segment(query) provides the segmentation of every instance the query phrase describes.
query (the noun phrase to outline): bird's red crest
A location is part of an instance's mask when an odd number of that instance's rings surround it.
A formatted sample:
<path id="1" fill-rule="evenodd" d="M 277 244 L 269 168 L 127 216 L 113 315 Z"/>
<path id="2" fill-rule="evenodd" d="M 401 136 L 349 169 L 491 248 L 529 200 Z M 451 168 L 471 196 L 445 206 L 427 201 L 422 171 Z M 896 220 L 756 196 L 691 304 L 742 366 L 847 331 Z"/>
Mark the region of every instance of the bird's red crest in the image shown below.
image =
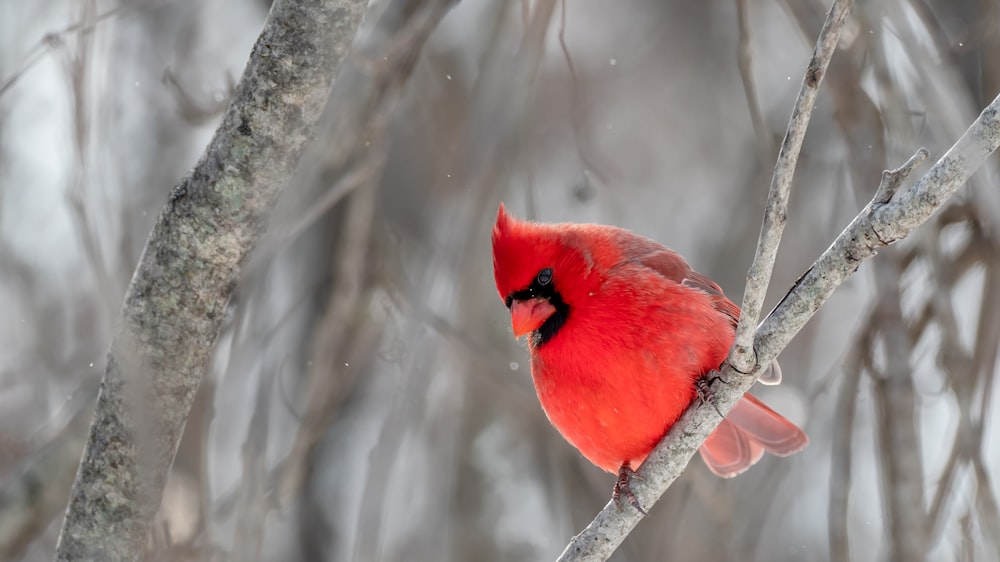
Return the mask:
<path id="1" fill-rule="evenodd" d="M 497 288 L 501 299 L 505 299 L 509 294 L 526 286 L 541 266 L 536 265 L 538 258 L 533 247 L 538 237 L 537 228 L 532 228 L 532 224 L 508 215 L 502 202 L 498 210 L 492 234 L 494 275 Z"/>
<path id="2" fill-rule="evenodd" d="M 492 234 L 495 282 L 501 299 L 505 298 L 513 292 L 526 288 L 542 268 L 553 268 L 563 297 L 572 299 L 575 293 L 589 291 L 598 278 L 591 276 L 595 266 L 594 245 L 596 241 L 590 225 L 576 225 L 534 222 L 521 220 L 508 214 L 502 203 L 498 211 Z"/>

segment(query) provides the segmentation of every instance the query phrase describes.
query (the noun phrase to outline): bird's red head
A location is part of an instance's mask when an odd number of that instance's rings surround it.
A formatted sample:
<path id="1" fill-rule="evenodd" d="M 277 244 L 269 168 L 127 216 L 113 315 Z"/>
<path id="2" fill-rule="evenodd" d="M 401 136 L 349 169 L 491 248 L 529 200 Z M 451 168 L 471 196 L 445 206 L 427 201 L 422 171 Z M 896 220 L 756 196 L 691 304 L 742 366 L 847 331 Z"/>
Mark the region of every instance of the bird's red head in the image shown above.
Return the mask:
<path id="1" fill-rule="evenodd" d="M 585 231 L 568 225 L 538 223 L 523 221 L 509 215 L 501 203 L 492 234 L 495 283 L 500 297 L 511 310 L 514 335 L 521 336 L 532 332 L 534 344 L 543 343 L 553 336 L 567 319 L 572 308 L 581 303 L 582 299 L 599 284 L 599 276 L 595 274 L 594 261 L 586 240 Z"/>

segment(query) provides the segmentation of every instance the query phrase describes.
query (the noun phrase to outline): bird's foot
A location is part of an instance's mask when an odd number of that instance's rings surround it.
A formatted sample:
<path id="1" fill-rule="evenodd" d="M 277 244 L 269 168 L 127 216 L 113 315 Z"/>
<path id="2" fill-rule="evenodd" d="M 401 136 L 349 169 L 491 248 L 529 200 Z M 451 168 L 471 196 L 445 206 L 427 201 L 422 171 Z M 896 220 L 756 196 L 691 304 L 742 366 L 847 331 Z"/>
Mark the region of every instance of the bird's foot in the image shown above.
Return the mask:
<path id="1" fill-rule="evenodd" d="M 616 482 L 613 491 L 613 499 L 619 511 L 623 509 L 625 503 L 632 505 L 644 516 L 649 515 L 641 506 L 631 489 L 631 480 L 636 479 L 641 480 L 642 478 L 633 470 L 628 462 L 624 462 L 620 468 Z"/>
<path id="2" fill-rule="evenodd" d="M 718 406 L 716 397 L 710 386 L 716 379 L 723 380 L 718 376 L 710 376 L 717 371 L 712 372 L 698 378 L 695 383 L 698 395 L 702 402 L 709 404 L 714 408 L 721 418 L 725 418 Z"/>
<path id="3" fill-rule="evenodd" d="M 717 381 L 720 381 L 725 384 L 729 384 L 731 382 L 729 377 L 722 372 L 721 368 L 711 370 L 701 376 L 707 381 L 708 384 L 713 384 Z"/>

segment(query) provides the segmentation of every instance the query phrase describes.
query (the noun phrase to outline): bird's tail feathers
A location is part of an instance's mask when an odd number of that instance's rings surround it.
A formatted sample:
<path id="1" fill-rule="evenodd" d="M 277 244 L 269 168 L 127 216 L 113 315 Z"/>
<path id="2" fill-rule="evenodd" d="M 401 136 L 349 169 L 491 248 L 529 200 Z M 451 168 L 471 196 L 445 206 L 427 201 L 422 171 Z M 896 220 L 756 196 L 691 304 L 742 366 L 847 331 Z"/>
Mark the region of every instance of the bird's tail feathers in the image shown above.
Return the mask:
<path id="1" fill-rule="evenodd" d="M 727 478 L 738 475 L 760 460 L 765 451 L 780 457 L 788 456 L 801 450 L 808 444 L 808 437 L 799 427 L 776 412 L 750 394 L 746 394 L 700 448 L 701 455 L 706 464 L 716 475 Z"/>

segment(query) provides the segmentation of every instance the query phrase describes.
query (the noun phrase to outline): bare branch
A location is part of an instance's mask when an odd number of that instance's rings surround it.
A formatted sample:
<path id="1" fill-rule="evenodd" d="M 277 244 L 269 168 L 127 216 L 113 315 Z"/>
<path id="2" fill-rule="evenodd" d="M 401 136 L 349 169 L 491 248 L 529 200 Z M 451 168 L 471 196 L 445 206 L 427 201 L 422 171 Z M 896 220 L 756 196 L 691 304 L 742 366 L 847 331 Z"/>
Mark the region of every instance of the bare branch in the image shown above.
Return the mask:
<path id="1" fill-rule="evenodd" d="M 238 516 L 235 524 L 233 550 L 226 559 L 243 562 L 254 562 L 261 559 L 261 549 L 270 499 L 267 487 L 266 453 L 268 444 L 268 428 L 270 417 L 270 401 L 276 381 L 280 378 L 281 367 L 274 373 L 262 374 L 262 379 L 258 386 L 253 413 L 241 450 L 242 472 L 242 480 L 236 510 Z"/>
<path id="2" fill-rule="evenodd" d="M 927 511 L 928 529 L 928 544 L 933 545 L 939 541 L 944 529 L 946 518 L 950 510 L 952 502 L 955 498 L 954 490 L 962 458 L 958 440 L 956 440 L 949 453 L 947 462 L 938 479 L 936 492 Z M 959 432 L 965 431 L 960 426 Z"/>
<path id="3" fill-rule="evenodd" d="M 971 175 L 1000 144 L 1000 96 L 992 101 L 963 135 L 913 187 L 899 194 L 887 205 L 873 201 L 863 210 L 795 285 L 778 306 L 763 322 L 755 338 L 757 354 L 766 362 L 773 358 L 801 328 L 816 309 L 841 283 L 859 267 L 862 261 L 873 256 L 877 249 L 902 239 L 930 217 Z M 911 169 L 927 155 L 922 148 L 902 169 Z"/>
<path id="4" fill-rule="evenodd" d="M 293 240 L 350 193 L 338 239 L 330 277 L 338 284 L 320 317 L 312 341 L 305 386 L 307 400 L 302 423 L 295 436 L 291 450 L 274 475 L 278 482 L 278 504 L 297 496 L 307 472 L 310 451 L 324 433 L 360 369 L 348 367 L 374 346 L 382 327 L 366 313 L 373 292 L 366 282 L 373 224 L 377 203 L 376 189 L 384 167 L 391 138 L 385 133 L 395 106 L 403 95 L 405 79 L 411 75 L 420 49 L 452 5 L 454 0 L 402 0 L 389 5 L 374 24 L 374 30 L 356 42 L 353 52 L 341 71 L 341 82 L 333 88 L 331 100 L 341 100 L 330 105 L 317 144 L 323 152 L 301 182 L 306 187 L 294 195 L 299 199 L 283 212 L 293 218 L 290 231 L 270 252 Z"/>
<path id="5" fill-rule="evenodd" d="M 56 560 L 134 560 L 143 555 L 151 525 L 194 396 L 209 360 L 236 280 L 261 234 L 267 214 L 299 160 L 327 98 L 336 69 L 345 56 L 368 2 L 352 0 L 278 0 L 273 6 L 223 121 L 193 172 L 179 183 L 154 227 L 123 302 L 120 325 L 111 348 L 87 448 L 78 471 L 56 553 Z"/>
<path id="6" fill-rule="evenodd" d="M 34 455 L 23 464 L 15 477 L 7 478 L 0 487 L 0 560 L 17 560 L 22 552 L 64 509 L 75 472 L 87 435 L 86 423 L 92 414 L 92 405 L 97 392 L 97 380 L 95 376 L 93 383 L 79 389 L 71 399 L 68 409 L 75 412 L 59 432 Z"/>
<path id="7" fill-rule="evenodd" d="M 987 530 L 984 534 L 989 538 L 996 554 L 1000 555 L 1000 545 L 997 540 L 1000 535 L 1000 508 L 993 482 L 983 462 L 983 449 L 989 434 L 984 427 L 986 420 L 991 414 L 992 397 L 996 382 L 995 373 L 1000 342 L 1000 317 L 986 311 L 996 311 L 1000 305 L 1000 260 L 995 246 L 990 243 L 988 258 L 982 291 L 981 312 L 977 329 L 977 337 L 973 354 L 977 363 L 975 367 L 979 377 L 983 382 L 980 404 L 972 438 L 974 444 L 971 453 L 973 467 L 978 481 L 976 497 L 977 509 L 980 514 L 981 526 Z"/>
<path id="8" fill-rule="evenodd" d="M 850 561 L 848 528 L 849 494 L 852 477 L 852 438 L 857 402 L 857 396 L 860 380 L 870 358 L 873 323 L 870 315 L 856 337 L 843 369 L 844 377 L 836 405 L 832 435 L 832 443 L 830 485 L 830 496 L 828 514 L 830 557 L 832 561 Z"/>
<path id="9" fill-rule="evenodd" d="M 767 130 L 760 107 L 756 87 L 753 76 L 753 52 L 750 35 L 749 8 L 747 0 L 736 0 L 737 15 L 739 36 L 738 59 L 738 65 L 753 129 L 757 138 L 758 151 L 764 168 L 769 161 L 772 151 L 773 141 Z"/>
<path id="10" fill-rule="evenodd" d="M 863 261 L 874 256 L 877 250 L 903 238 L 928 219 L 972 174 L 1000 144 L 1000 96 L 998 96 L 941 159 L 911 188 L 900 192 L 887 203 L 870 202 L 798 281 L 762 323 L 754 339 L 758 366 L 749 375 L 755 375 L 774 359 L 837 287 L 856 271 Z M 679 475 L 705 439 L 717 426 L 720 420 L 713 406 L 696 400 L 637 471 L 642 479 L 632 485 L 640 504 L 649 509 Z M 585 530 L 574 538 L 561 555 L 560 561 L 605 561 L 642 518 L 636 510 L 618 511 L 610 501 Z M 717 382 L 712 388 L 722 413 L 728 413 L 753 383 L 755 377 L 743 377 L 729 364 L 723 366 L 723 375 L 730 377 L 731 383 Z M 884 181 L 902 181 L 908 173 L 926 157 L 926 151 L 921 149 L 902 168 L 883 177 Z M 878 190 L 883 193 L 896 188 L 886 187 Z"/>
<path id="11" fill-rule="evenodd" d="M 572 87 L 571 112 L 572 113 L 571 122 L 573 130 L 574 141 L 578 156 L 585 167 L 585 172 L 594 174 L 603 184 L 609 183 L 608 175 L 602 171 L 602 166 L 597 163 L 595 156 L 597 151 L 593 144 L 592 139 L 586 135 L 583 129 L 583 123 L 585 114 L 584 109 L 583 92 L 578 74 L 576 70 L 565 39 L 567 4 L 566 0 L 562 0 L 560 6 L 560 22 L 558 38 L 562 53 L 570 76 Z"/>
<path id="12" fill-rule="evenodd" d="M 375 202 L 375 185 L 367 185 L 350 195 L 346 202 L 345 223 L 338 238 L 336 256 L 331 268 L 331 276 L 336 281 L 338 289 L 332 293 L 317 324 L 309 356 L 307 378 L 304 384 L 306 401 L 302 422 L 296 432 L 291 450 L 278 471 L 280 480 L 278 500 L 285 503 L 298 495 L 306 474 L 311 450 L 324 435 L 341 402 L 352 388 L 358 369 L 345 367 L 351 352 L 369 349 L 373 345 L 366 340 L 375 339 L 381 332 L 380 326 L 368 326 L 362 311 L 366 311 L 371 299 L 365 280 L 368 270 L 367 260 Z"/>
<path id="13" fill-rule="evenodd" d="M 57 31 L 46 33 L 34 46 L 21 56 L 20 66 L 9 76 L 0 81 L 0 98 L 11 88 L 32 68 L 43 59 L 44 55 L 53 50 L 65 46 L 65 36 L 74 33 L 91 33 L 98 24 L 110 18 L 121 15 L 129 10 L 148 8 L 148 4 L 137 3 L 120 6 L 89 18 L 85 21 L 80 21 Z"/>
<path id="14" fill-rule="evenodd" d="M 885 363 L 883 369 L 873 369 L 874 395 L 877 423 L 876 431 L 880 448 L 879 462 L 883 484 L 887 497 L 885 508 L 889 531 L 888 551 L 890 560 L 923 560 L 926 554 L 927 522 L 924 510 L 923 477 L 919 438 L 916 426 L 916 401 L 911 374 L 910 358 L 912 354 L 912 344 L 905 326 L 900 302 L 901 298 L 898 281 L 901 275 L 898 252 L 889 251 L 883 259 L 876 262 L 876 283 L 878 295 L 875 316 L 878 333 L 884 349 Z"/>
<path id="15" fill-rule="evenodd" d="M 765 215 L 755 257 L 748 274 L 735 342 L 729 356 L 729 361 L 739 373 L 748 373 L 761 363 L 760 359 L 755 357 L 752 346 L 754 330 L 761 312 L 787 216 L 787 210 L 793 176 L 819 88 L 839 40 L 846 19 L 854 0 L 835 0 L 824 23 L 802 82 L 784 139 L 781 145 L 765 209 Z"/>

